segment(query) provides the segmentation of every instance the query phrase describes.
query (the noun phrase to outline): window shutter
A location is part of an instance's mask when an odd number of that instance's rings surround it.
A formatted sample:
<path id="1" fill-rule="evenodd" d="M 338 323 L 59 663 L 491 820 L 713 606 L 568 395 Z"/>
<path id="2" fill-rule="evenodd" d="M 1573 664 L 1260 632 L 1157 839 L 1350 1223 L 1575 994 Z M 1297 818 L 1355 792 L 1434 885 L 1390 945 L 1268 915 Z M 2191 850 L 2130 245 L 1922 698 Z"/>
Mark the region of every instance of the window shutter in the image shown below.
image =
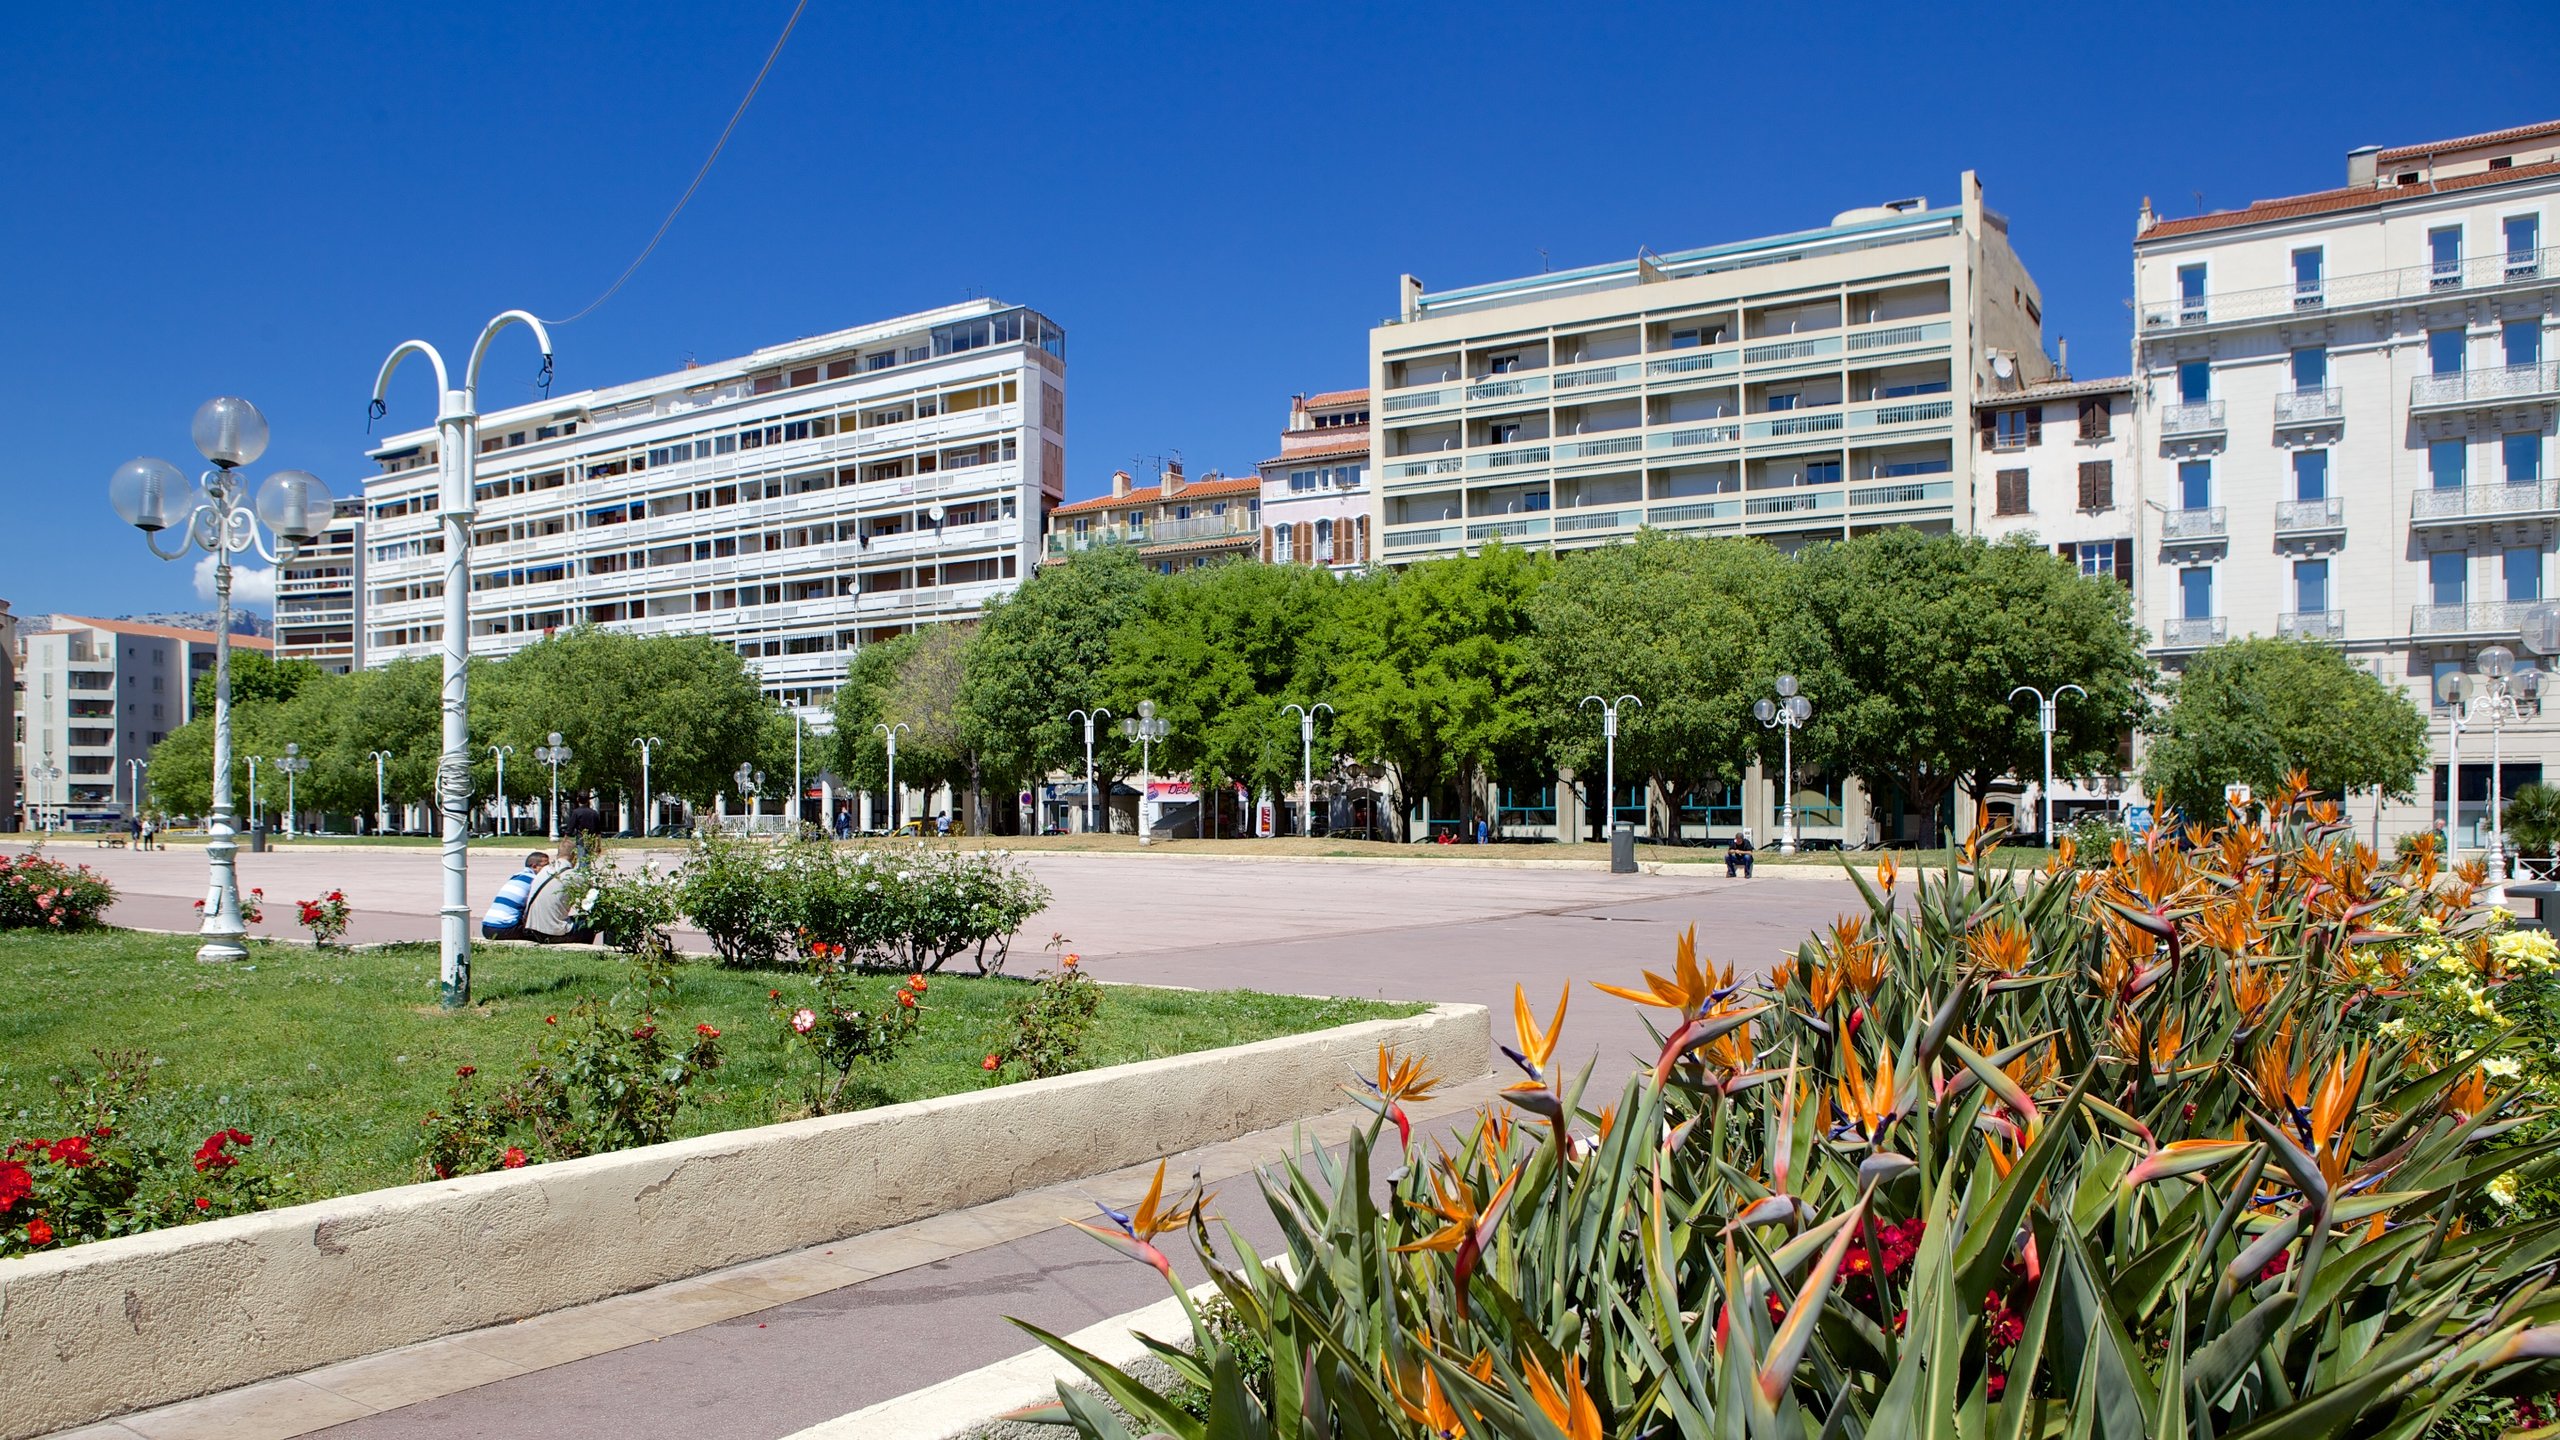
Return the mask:
<path id="1" fill-rule="evenodd" d="M 1266 563 L 1272 563 L 1274 559 L 1274 543 L 1272 527 L 1266 526 L 1262 528 L 1262 560 Z"/>
<path id="2" fill-rule="evenodd" d="M 1366 564 L 1370 557 L 1370 518 L 1365 514 L 1357 518 L 1357 546 L 1353 563 L 1358 564 Z"/>
<path id="3" fill-rule="evenodd" d="M 2111 411 L 2108 396 L 2084 398 L 2080 403 L 2080 436 L 2082 440 L 2094 441 L 2107 439 L 2111 432 Z"/>
<path id="4" fill-rule="evenodd" d="M 2022 469 L 2004 469 L 1996 472 L 1995 501 L 1995 514 L 2004 516 L 2026 514 L 2030 511 L 2028 477 L 2028 471 Z"/>
<path id="5" fill-rule="evenodd" d="M 2117 580 L 2129 589 L 2133 587 L 2133 541 L 2128 538 L 2115 541 L 2115 572 Z"/>
<path id="6" fill-rule="evenodd" d="M 2042 417 L 2041 406 L 2029 408 L 2025 413 L 2026 440 L 2029 445 L 2039 445 L 2041 438 Z"/>
<path id="7" fill-rule="evenodd" d="M 1321 563 L 1315 552 L 1314 529 L 1312 522 L 1302 522 L 1296 525 L 1296 547 L 1301 563 L 1312 565 Z"/>
<path id="8" fill-rule="evenodd" d="M 2105 511 L 2113 508 L 2112 485 L 2112 461 L 2091 461 L 2080 464 L 2080 487 L 2079 508 L 2085 511 Z"/>
<path id="9" fill-rule="evenodd" d="M 1982 449 L 1989 450 L 1994 446 L 1996 429 L 1996 416 L 1994 412 L 1985 411 L 1978 414 L 1979 443 Z"/>

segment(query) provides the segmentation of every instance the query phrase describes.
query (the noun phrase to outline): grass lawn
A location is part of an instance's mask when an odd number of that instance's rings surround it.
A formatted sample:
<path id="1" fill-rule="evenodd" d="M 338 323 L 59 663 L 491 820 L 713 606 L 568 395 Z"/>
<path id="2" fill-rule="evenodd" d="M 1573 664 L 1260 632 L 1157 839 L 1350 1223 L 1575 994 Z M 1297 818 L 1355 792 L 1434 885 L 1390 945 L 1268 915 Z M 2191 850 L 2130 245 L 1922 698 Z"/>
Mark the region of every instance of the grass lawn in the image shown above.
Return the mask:
<path id="1" fill-rule="evenodd" d="M 477 949 L 472 1009 L 448 1016 L 434 1004 L 438 954 L 430 944 L 351 952 L 254 942 L 249 960 L 231 967 L 195 961 L 195 939 L 110 930 L 75 936 L 0 933 L 0 1133 L 55 1134 L 55 1078 L 94 1064 L 93 1050 L 146 1051 L 159 1063 L 141 1126 L 183 1131 L 186 1145 L 225 1125 L 252 1132 L 275 1170 L 291 1173 L 301 1199 L 423 1180 L 420 1116 L 443 1103 L 458 1065 L 479 1066 L 483 1083 L 512 1078 L 551 1016 L 590 996 L 639 995 L 636 977 L 620 956 L 597 950 Z M 723 1031 L 724 1065 L 692 1092 L 678 1128 L 684 1136 L 770 1123 L 799 1101 L 809 1069 L 804 1051 L 784 1051 L 767 992 L 808 984 L 793 972 L 728 970 L 701 961 L 681 968 L 675 992 L 658 1001 L 658 1023 L 688 1032 L 700 1021 Z M 1106 990 L 1090 1055 L 1096 1066 L 1194 1051 L 1418 1011 L 1413 1005 L 1113 986 Z M 1017 980 L 933 977 L 921 1037 L 877 1077 L 891 1099 L 906 1100 L 983 1088 L 982 1059 L 1010 1037 L 1009 1006 L 1030 988 Z M 885 998 L 895 980 L 866 981 Z M 1018 957 L 1027 975 L 1043 957 Z"/>

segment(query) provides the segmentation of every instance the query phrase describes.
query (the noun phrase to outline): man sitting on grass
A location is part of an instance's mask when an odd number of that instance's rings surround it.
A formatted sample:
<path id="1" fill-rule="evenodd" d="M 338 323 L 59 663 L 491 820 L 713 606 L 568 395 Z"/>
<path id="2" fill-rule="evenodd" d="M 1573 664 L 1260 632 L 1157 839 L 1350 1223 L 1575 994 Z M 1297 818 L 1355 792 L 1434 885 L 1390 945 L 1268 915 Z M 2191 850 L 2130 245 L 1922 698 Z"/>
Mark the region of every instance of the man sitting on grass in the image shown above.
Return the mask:
<path id="1" fill-rule="evenodd" d="M 527 903 L 532 897 L 538 879 L 550 858 L 538 849 L 527 856 L 523 868 L 508 879 L 501 887 L 484 916 L 481 926 L 484 938 L 492 940 L 526 938 L 524 925 Z"/>
<path id="2" fill-rule="evenodd" d="M 579 847 L 573 843 L 565 852 L 563 862 L 542 873 L 525 904 L 517 937 L 543 944 L 586 944 L 594 941 L 596 930 L 585 923 L 584 901 L 591 888 L 590 878 L 580 860 Z"/>
<path id="3" fill-rule="evenodd" d="M 1754 848 L 1748 830 L 1741 830 L 1732 837 L 1725 855 L 1728 878 L 1750 878 L 1754 863 Z"/>

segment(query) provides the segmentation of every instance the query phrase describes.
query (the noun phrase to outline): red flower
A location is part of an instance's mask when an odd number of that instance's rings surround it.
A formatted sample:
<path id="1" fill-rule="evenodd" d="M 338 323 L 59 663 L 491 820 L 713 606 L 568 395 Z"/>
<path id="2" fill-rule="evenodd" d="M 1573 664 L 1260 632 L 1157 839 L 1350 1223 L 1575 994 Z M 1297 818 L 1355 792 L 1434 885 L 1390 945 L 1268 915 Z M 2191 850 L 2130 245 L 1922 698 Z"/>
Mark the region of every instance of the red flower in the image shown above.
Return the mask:
<path id="1" fill-rule="evenodd" d="M 982 1070 L 992 1072 L 998 1069 L 1000 1064 L 999 1058 L 993 1054 L 988 1054 L 982 1062 Z"/>
<path id="2" fill-rule="evenodd" d="M 30 1221 L 26 1229 L 27 1240 L 31 1246 L 40 1247 L 50 1243 L 54 1237 L 54 1230 L 44 1218 L 39 1217 Z"/>
<path id="3" fill-rule="evenodd" d="M 111 1126 L 101 1125 L 96 1127 L 90 1132 L 93 1138 L 102 1140 L 110 1137 L 113 1132 Z"/>
<path id="4" fill-rule="evenodd" d="M 710 1039 L 716 1039 L 720 1037 L 721 1033 L 718 1029 L 707 1023 L 698 1023 L 696 1029 L 698 1035 Z"/>
<path id="5" fill-rule="evenodd" d="M 505 1150 L 500 1166 L 507 1169 L 522 1168 L 527 1162 L 526 1153 L 520 1148 L 511 1146 Z"/>
<path id="6" fill-rule="evenodd" d="M 247 1133 L 236 1129 L 228 1129 L 209 1135 L 194 1155 L 194 1167 L 198 1173 L 228 1168 L 238 1163 L 238 1157 L 227 1152 L 229 1146 L 237 1145 L 245 1148 L 253 1144 L 253 1137 Z"/>
<path id="7" fill-rule="evenodd" d="M 907 984 L 910 989 L 920 994 L 925 992 L 928 987 L 924 976 L 920 973 L 913 973 L 908 977 Z"/>
<path id="8" fill-rule="evenodd" d="M 89 1139 L 84 1135 L 75 1135 L 56 1140 L 48 1149 L 48 1156 L 53 1162 L 75 1169 L 84 1168 L 95 1163 L 96 1157 L 88 1151 Z"/>
<path id="9" fill-rule="evenodd" d="M 557 1015 L 549 1015 L 545 1017 L 545 1025 L 557 1025 Z"/>
<path id="10" fill-rule="evenodd" d="M 903 989 L 897 992 L 899 1002 L 902 1006 L 912 1009 L 917 1003 L 912 992 Z"/>
<path id="11" fill-rule="evenodd" d="M 5 1212 L 32 1193 L 32 1176 L 24 1166 L 14 1161 L 0 1161 L 0 1212 Z"/>
<path id="12" fill-rule="evenodd" d="M 2282 1274 L 2289 1268 L 2290 1258 L 2289 1251 L 2280 1250 L 2261 1269 L 2258 1276 L 2260 1280 L 2272 1279 Z"/>
<path id="13" fill-rule="evenodd" d="M 457 1067 L 456 1073 L 458 1078 L 469 1078 L 476 1074 L 476 1067 L 466 1064 Z"/>
<path id="14" fill-rule="evenodd" d="M 779 989 L 771 989 L 769 992 L 769 999 L 779 999 Z"/>
<path id="15" fill-rule="evenodd" d="M 193 1202 L 194 1207 L 200 1211 L 209 1211 L 212 1202 L 206 1197 L 196 1197 Z"/>
<path id="16" fill-rule="evenodd" d="M 2008 1379 L 2006 1373 L 1996 1370 L 1989 1373 L 1985 1381 L 1987 1399 L 1998 1400 L 2004 1395 Z"/>
<path id="17" fill-rule="evenodd" d="M 653 1038 L 656 1033 L 656 1027 L 652 1024 L 647 1024 L 635 1028 L 632 1034 L 634 1039 L 643 1041 Z"/>

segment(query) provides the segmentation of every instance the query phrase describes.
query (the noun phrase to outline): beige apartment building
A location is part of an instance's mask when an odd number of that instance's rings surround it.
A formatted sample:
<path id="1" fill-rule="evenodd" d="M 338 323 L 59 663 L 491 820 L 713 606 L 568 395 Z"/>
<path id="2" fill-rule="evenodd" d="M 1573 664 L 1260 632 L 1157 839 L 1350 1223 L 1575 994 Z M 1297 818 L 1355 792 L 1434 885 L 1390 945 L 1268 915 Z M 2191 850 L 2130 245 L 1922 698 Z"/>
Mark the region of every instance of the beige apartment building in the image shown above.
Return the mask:
<path id="1" fill-rule="evenodd" d="M 193 680 L 214 667 L 218 638 L 213 632 L 139 622 L 54 615 L 48 629 L 24 632 L 18 642 L 22 739 L 17 751 L 28 815 L 68 827 L 124 820 L 148 789 L 145 774 L 134 762 L 148 763 L 151 748 L 190 718 Z M 237 633 L 230 638 L 235 651 L 272 649 L 271 639 Z"/>
<path id="2" fill-rule="evenodd" d="M 1229 559 L 1257 557 L 1263 544 L 1260 515 L 1263 482 L 1255 476 L 1228 478 L 1212 470 L 1196 481 L 1187 478 L 1180 459 L 1167 460 L 1156 484 L 1140 487 L 1127 471 L 1115 471 L 1108 494 L 1054 507 L 1048 513 L 1043 563 L 1055 563 L 1086 549 L 1108 545 L 1129 545 L 1148 568 L 1168 574 Z"/>
<path id="3" fill-rule="evenodd" d="M 1816 229 L 1438 292 L 1406 275 L 1397 315 L 1370 332 L 1372 519 L 1378 558 L 1389 564 L 1469 550 L 1491 539 L 1557 549 L 1606 544 L 1644 525 L 1686 533 L 1761 535 L 1784 547 L 1892 524 L 1958 530 L 1974 514 L 1975 406 L 2001 360 L 2019 384 L 2046 379 L 2037 289 L 1971 171 L 1947 204 L 1916 197 L 1846 212 Z"/>
<path id="4" fill-rule="evenodd" d="M 334 500 L 331 522 L 319 537 L 276 568 L 275 652 L 278 659 L 307 659 L 325 670 L 344 674 L 363 666 L 363 653 L 360 599 L 363 589 L 364 499 L 360 494 Z"/>

